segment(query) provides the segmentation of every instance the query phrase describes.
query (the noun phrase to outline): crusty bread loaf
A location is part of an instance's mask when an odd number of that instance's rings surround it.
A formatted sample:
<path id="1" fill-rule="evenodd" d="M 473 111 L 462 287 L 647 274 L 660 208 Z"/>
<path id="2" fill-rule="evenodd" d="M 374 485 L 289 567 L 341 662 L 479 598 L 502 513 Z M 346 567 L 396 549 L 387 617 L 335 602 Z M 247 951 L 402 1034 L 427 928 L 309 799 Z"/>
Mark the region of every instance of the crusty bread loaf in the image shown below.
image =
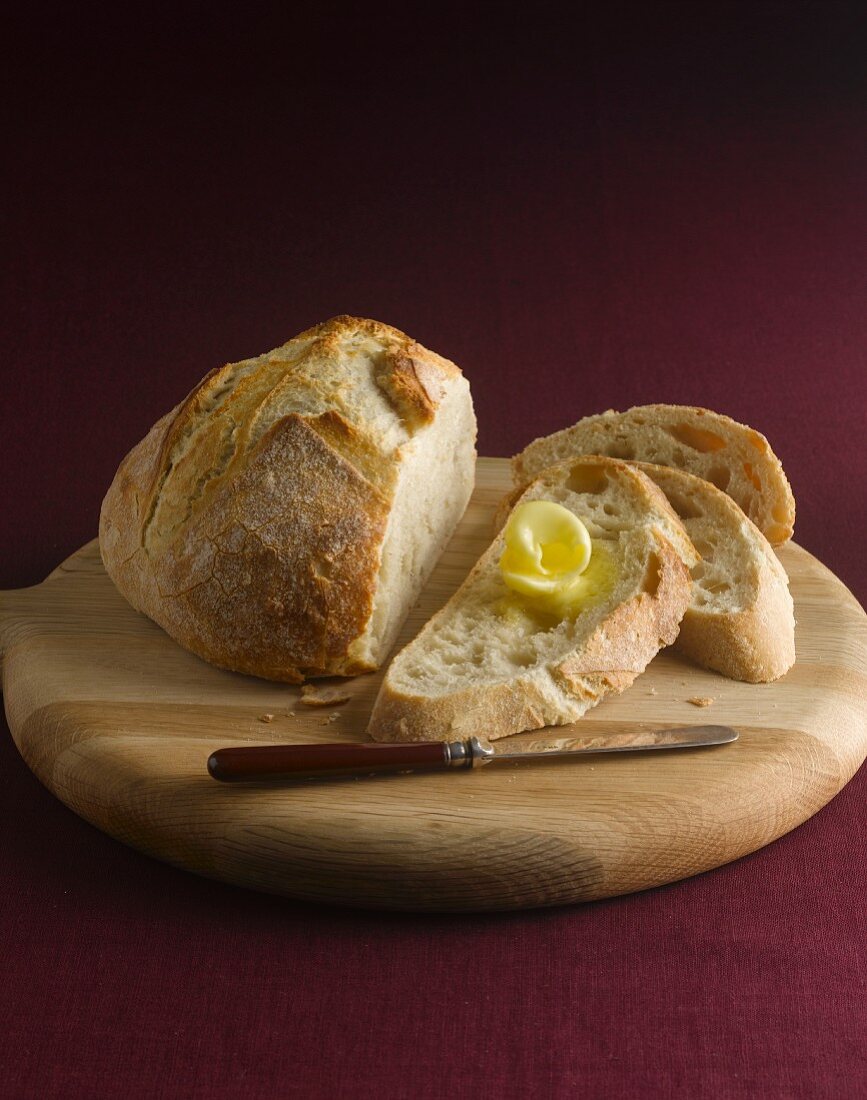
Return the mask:
<path id="1" fill-rule="evenodd" d="M 779 678 L 794 664 L 795 656 L 793 604 L 785 571 L 765 537 L 729 497 L 707 481 L 674 468 L 642 463 L 634 464 L 656 483 L 677 513 L 702 560 L 692 567 L 692 598 L 681 625 L 674 648 L 699 664 L 739 681 L 766 682 Z"/>
<path id="2" fill-rule="evenodd" d="M 352 674 L 376 668 L 388 653 L 398 629 L 463 512 L 473 487 L 476 429 L 469 387 L 459 368 L 390 327 L 374 321 L 339 317 L 306 331 L 275 351 L 213 371 L 132 450 L 122 463 L 102 505 L 99 541 L 105 567 L 125 597 L 186 647 L 218 666 L 291 683 L 319 675 Z"/>
<path id="3" fill-rule="evenodd" d="M 672 405 L 648 405 L 586 417 L 571 427 L 530 443 L 512 462 L 516 485 L 528 484 L 543 469 L 580 454 L 598 454 L 680 468 L 705 479 L 727 493 L 774 545 L 786 542 L 794 532 L 795 506 L 790 485 L 766 438 L 758 432 L 723 415 L 705 409 Z"/>
<path id="4" fill-rule="evenodd" d="M 690 597 L 689 567 L 699 560 L 680 522 L 661 493 L 645 475 L 628 464 L 607 458 L 583 458 L 543 472 L 524 492 L 519 502 L 543 499 L 563 505 L 583 520 L 593 541 L 593 555 L 607 555 L 614 567 L 611 588 L 605 588 L 573 617 L 561 618 L 542 612 L 507 589 L 498 565 L 505 545 L 502 533 L 495 538 L 452 599 L 391 662 L 372 712 L 368 733 L 377 741 L 451 740 L 475 734 L 494 739 L 527 729 L 573 722 L 608 694 L 626 689 L 662 646 L 673 642 Z"/>

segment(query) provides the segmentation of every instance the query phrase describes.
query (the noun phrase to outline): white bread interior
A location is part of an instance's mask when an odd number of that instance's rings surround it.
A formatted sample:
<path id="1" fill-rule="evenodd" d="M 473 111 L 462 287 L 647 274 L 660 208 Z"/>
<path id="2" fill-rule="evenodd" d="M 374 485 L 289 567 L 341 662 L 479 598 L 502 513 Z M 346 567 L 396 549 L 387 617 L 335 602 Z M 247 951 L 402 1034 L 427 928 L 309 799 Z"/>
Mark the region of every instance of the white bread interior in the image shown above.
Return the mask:
<path id="1" fill-rule="evenodd" d="M 462 375 L 449 385 L 442 399 L 434 422 L 402 445 L 401 464 L 385 535 L 370 620 L 364 632 L 350 650 L 350 657 L 376 668 L 385 660 L 408 612 L 415 602 L 465 510 L 474 485 L 476 425 L 466 379 Z"/>
<path id="2" fill-rule="evenodd" d="M 639 471 L 617 460 L 585 457 L 544 472 L 519 498 L 554 500 L 582 518 L 594 542 L 594 553 L 607 553 L 617 566 L 612 588 L 573 617 L 559 618 L 537 609 L 508 591 L 499 569 L 504 537 L 499 533 L 452 599 L 392 661 L 373 709 L 368 732 L 379 741 L 453 740 L 475 734 L 495 739 L 518 731 L 574 721 L 609 693 L 626 689 L 662 646 L 672 643 L 690 596 L 689 571 L 698 558 L 684 530 L 660 491 Z"/>
<path id="3" fill-rule="evenodd" d="M 773 681 L 786 673 L 795 662 L 794 609 L 785 571 L 766 538 L 727 495 L 703 479 L 673 468 L 640 463 L 636 465 L 659 486 L 681 520 L 701 559 L 691 570 L 693 586 L 690 604 L 682 621 L 675 649 L 699 664 L 734 679 L 755 683 Z"/>

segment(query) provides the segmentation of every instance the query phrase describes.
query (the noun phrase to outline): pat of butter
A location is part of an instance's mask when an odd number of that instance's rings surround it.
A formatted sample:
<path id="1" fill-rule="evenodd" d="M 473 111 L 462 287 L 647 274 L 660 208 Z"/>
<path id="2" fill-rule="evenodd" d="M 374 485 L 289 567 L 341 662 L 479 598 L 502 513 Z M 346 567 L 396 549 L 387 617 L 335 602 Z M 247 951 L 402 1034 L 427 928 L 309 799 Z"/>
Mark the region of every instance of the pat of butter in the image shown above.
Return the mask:
<path id="1" fill-rule="evenodd" d="M 512 512 L 504 532 L 505 548 L 499 563 L 503 579 L 508 587 L 540 607 L 562 616 L 576 610 L 588 588 L 583 576 L 590 565 L 593 546 L 587 529 L 578 517 L 561 505 L 550 501 L 536 500 L 521 504 Z"/>

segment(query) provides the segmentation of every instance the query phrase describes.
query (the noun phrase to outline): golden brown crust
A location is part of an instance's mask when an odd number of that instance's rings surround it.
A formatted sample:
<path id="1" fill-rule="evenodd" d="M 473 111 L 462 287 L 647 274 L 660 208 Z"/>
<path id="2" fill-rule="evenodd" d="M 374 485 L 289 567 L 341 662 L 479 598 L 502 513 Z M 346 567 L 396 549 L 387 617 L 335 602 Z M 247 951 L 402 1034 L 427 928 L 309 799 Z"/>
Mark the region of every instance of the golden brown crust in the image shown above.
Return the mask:
<path id="1" fill-rule="evenodd" d="M 112 570 L 122 567 L 141 549 L 143 528 L 152 510 L 155 475 L 166 451 L 166 440 L 180 405 L 159 419 L 143 439 L 123 459 L 101 506 L 99 540 L 102 557 L 108 571 L 113 576 Z M 140 611 L 141 606 L 127 595 L 130 602 Z"/>
<path id="2" fill-rule="evenodd" d="M 582 648 L 562 662 L 555 671 L 555 679 L 560 679 L 571 688 L 585 676 L 598 674 L 629 675 L 633 678 L 643 670 L 660 648 L 672 644 L 677 637 L 680 623 L 688 600 L 691 584 L 688 568 L 663 535 L 658 535 L 655 559 L 649 563 L 653 574 L 647 587 L 653 592 L 644 591 L 615 609 Z"/>
<path id="3" fill-rule="evenodd" d="M 413 424 L 429 423 L 433 419 L 436 407 L 427 392 L 421 380 L 420 371 L 411 357 L 404 355 L 385 360 L 382 367 L 376 371 L 375 378 L 381 388 L 390 398 L 405 420 Z"/>
<path id="4" fill-rule="evenodd" d="M 165 552 L 152 556 L 143 548 L 128 562 L 113 562 L 111 572 L 121 590 L 183 645 L 218 666 L 292 682 L 329 670 L 347 673 L 365 670 L 344 664 L 345 653 L 370 616 L 381 543 L 388 515 L 388 501 L 348 463 L 333 452 L 302 418 L 294 414 L 277 422 L 261 441 L 245 469 L 221 489 L 206 512 L 200 515 Z"/>
<path id="5" fill-rule="evenodd" d="M 684 471 L 645 463 L 634 464 L 673 497 L 680 495 L 688 508 L 691 501 L 699 500 L 712 515 L 721 537 L 736 540 L 740 550 L 738 577 L 731 577 L 732 584 L 739 582 L 747 591 L 745 606 L 735 611 L 699 606 L 694 599 L 684 616 L 675 644 L 677 651 L 702 666 L 737 680 L 753 683 L 770 682 L 785 674 L 795 662 L 793 607 L 786 573 L 766 538 L 731 498 L 713 486 Z M 691 521 L 687 519 L 685 524 L 689 533 Z"/>
<path id="6" fill-rule="evenodd" d="M 492 528 L 493 534 L 499 533 L 505 525 L 509 515 L 526 489 L 528 483 L 517 485 L 503 496 L 495 509 Z"/>
<path id="7" fill-rule="evenodd" d="M 528 678 L 521 682 L 512 681 L 489 685 L 482 690 L 466 688 L 420 707 L 418 699 L 388 691 L 381 691 L 368 733 L 378 742 L 452 741 L 476 735 L 492 740 L 520 730 L 531 730 L 541 728 L 558 720 L 557 713 L 538 685 Z"/>
<path id="8" fill-rule="evenodd" d="M 305 417 L 305 422 L 321 439 L 324 443 L 353 466 L 363 477 L 381 493 L 388 497 L 392 495 L 396 484 L 398 469 L 395 463 L 383 463 L 381 452 L 366 434 L 332 409 L 318 415 Z"/>
<path id="9" fill-rule="evenodd" d="M 585 418 L 570 427 L 534 441 L 512 460 L 515 483 L 527 483 L 543 469 L 578 453 L 601 453 L 628 460 L 637 459 L 683 468 L 710 481 L 726 491 L 773 544 L 781 544 L 792 536 L 795 518 L 795 503 L 790 484 L 777 457 L 763 434 L 726 416 L 701 407 L 658 404 L 634 407 L 623 412 L 610 411 Z"/>
<path id="10" fill-rule="evenodd" d="M 758 565 L 757 595 L 753 606 L 729 615 L 702 613 L 701 609 L 690 609 L 683 619 L 675 647 L 681 653 L 702 666 L 718 672 L 729 678 L 751 683 L 771 682 L 783 676 L 792 666 L 796 660 L 792 603 L 785 580 L 764 561 Z"/>
<path id="11" fill-rule="evenodd" d="M 459 368 L 389 326 L 374 321 L 341 316 L 308 330 L 269 354 L 212 370 L 174 411 L 154 463 L 143 517 L 142 542 L 163 547 L 197 512 L 209 506 L 213 488 L 245 464 L 247 454 L 273 422 L 288 411 L 341 415 L 346 436 L 355 427 L 352 446 L 359 449 L 359 460 L 373 452 L 373 462 L 366 462 L 368 476 L 378 480 L 375 469 L 393 477 L 394 464 L 382 461 L 384 451 L 393 449 L 393 442 L 383 439 L 381 431 L 358 416 L 358 396 L 350 390 L 342 364 L 355 348 L 369 347 L 375 360 L 373 375 L 376 386 L 392 407 L 394 420 L 408 437 L 431 421 L 443 394 L 443 381 L 460 375 Z M 322 421 L 323 433 L 333 445 L 333 421 Z"/>
<path id="12" fill-rule="evenodd" d="M 305 332 L 274 352 L 212 371 L 123 461 L 102 505 L 100 543 L 105 567 L 122 593 L 184 646 L 218 666 L 293 683 L 314 675 L 351 674 L 376 667 L 368 659 L 352 656 L 370 622 L 383 545 L 405 443 L 434 416 L 449 381 L 461 377 L 458 368 L 385 324 L 341 316 Z M 356 355 L 374 364 L 369 371 L 354 368 Z"/>

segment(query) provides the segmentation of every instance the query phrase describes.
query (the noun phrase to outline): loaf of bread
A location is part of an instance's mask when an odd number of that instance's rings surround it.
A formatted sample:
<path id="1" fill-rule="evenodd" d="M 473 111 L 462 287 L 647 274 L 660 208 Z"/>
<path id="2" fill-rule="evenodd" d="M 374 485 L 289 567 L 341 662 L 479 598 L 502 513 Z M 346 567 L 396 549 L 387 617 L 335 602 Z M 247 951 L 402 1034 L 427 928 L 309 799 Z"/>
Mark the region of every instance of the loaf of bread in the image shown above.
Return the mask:
<path id="1" fill-rule="evenodd" d="M 794 611 L 785 571 L 766 538 L 727 495 L 703 479 L 673 468 L 641 463 L 635 464 L 664 492 L 702 559 L 691 570 L 693 584 L 691 601 L 682 622 L 674 648 L 698 664 L 734 679 L 755 683 L 773 681 L 785 673 L 795 662 Z"/>
<path id="2" fill-rule="evenodd" d="M 581 454 L 598 454 L 684 469 L 712 483 L 731 497 L 774 546 L 786 542 L 793 534 L 795 506 L 791 488 L 779 461 L 764 435 L 723 415 L 700 408 L 671 405 L 650 405 L 632 408 L 623 413 L 611 411 L 584 418 L 571 427 L 531 442 L 512 462 L 516 486 L 525 485 L 547 467 Z"/>
<path id="3" fill-rule="evenodd" d="M 309 677 L 362 672 L 378 668 L 465 508 L 474 483 L 476 425 L 468 383 L 457 367 L 384 323 L 339 316 L 305 332 L 274 351 L 212 371 L 180 405 L 164 416 L 123 461 L 102 505 L 99 544 L 105 567 L 123 595 L 182 645 L 217 666 L 277 680 L 299 682 Z"/>
<path id="4" fill-rule="evenodd" d="M 610 563 L 610 580 L 573 615 L 555 617 L 520 599 L 506 585 L 499 564 L 504 548 L 504 534 L 498 534 L 452 599 L 391 662 L 374 706 L 368 732 L 377 741 L 453 740 L 477 734 L 494 739 L 524 730 L 573 722 L 608 694 L 626 689 L 662 646 L 672 643 L 690 599 L 690 568 L 699 559 L 682 526 L 661 492 L 643 473 L 628 464 L 605 457 L 581 459 L 547 470 L 526 488 L 516 505 L 540 499 L 560 504 L 582 520 L 592 538 L 593 556 Z"/>

